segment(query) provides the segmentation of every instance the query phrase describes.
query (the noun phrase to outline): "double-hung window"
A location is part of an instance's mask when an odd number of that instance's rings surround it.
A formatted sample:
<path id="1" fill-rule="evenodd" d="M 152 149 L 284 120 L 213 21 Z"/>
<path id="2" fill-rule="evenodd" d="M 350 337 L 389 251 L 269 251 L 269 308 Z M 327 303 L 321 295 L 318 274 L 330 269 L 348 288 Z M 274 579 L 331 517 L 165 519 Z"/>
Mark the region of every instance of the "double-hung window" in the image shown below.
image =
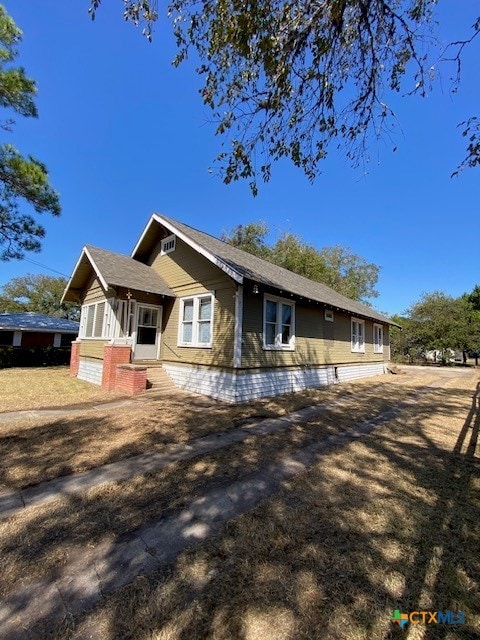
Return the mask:
<path id="1" fill-rule="evenodd" d="M 374 353 L 383 353 L 383 326 L 378 324 L 373 324 L 374 342 Z"/>
<path id="2" fill-rule="evenodd" d="M 365 320 L 356 319 L 352 318 L 351 323 L 351 351 L 354 352 L 365 353 Z"/>
<path id="3" fill-rule="evenodd" d="M 191 296 L 180 299 L 180 310 L 179 337 L 178 342 L 179 346 L 206 347 L 212 347 L 214 298 L 213 294 L 205 294 L 203 295 Z"/>
<path id="4" fill-rule="evenodd" d="M 295 317 L 295 306 L 293 302 L 265 295 L 264 304 L 263 348 L 269 350 L 294 350 L 295 346 L 295 329 L 294 325 Z"/>
<path id="5" fill-rule="evenodd" d="M 108 326 L 106 316 L 106 302 L 96 302 L 93 304 L 87 304 L 82 307 L 82 313 L 80 321 L 80 338 L 104 338 L 108 332 Z"/>

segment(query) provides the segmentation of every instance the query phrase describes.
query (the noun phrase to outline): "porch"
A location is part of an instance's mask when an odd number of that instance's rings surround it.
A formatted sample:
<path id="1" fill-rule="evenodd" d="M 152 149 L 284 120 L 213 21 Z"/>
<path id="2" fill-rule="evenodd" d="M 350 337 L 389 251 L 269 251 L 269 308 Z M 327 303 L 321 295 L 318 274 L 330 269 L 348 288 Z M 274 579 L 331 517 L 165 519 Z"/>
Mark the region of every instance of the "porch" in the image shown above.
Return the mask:
<path id="1" fill-rule="evenodd" d="M 85 303 L 82 307 L 79 337 L 72 345 L 71 375 L 111 390 L 120 390 L 135 395 L 149 388 L 167 388 L 169 380 L 166 372 L 162 380 L 161 358 L 164 309 L 166 302 L 158 296 L 154 296 L 128 290 L 122 295 L 94 302 Z"/>

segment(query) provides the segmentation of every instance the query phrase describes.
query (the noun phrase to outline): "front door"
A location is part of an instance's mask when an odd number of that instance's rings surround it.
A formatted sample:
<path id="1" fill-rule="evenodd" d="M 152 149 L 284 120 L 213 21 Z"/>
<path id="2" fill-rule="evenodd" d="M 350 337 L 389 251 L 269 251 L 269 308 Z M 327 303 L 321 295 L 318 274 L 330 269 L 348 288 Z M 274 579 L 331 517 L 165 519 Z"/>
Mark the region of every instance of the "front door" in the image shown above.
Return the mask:
<path id="1" fill-rule="evenodd" d="M 157 307 L 150 305 L 145 305 L 137 304 L 136 326 L 136 330 L 134 348 L 134 360 L 156 360 L 158 356 L 160 340 L 161 323 L 162 307 Z"/>

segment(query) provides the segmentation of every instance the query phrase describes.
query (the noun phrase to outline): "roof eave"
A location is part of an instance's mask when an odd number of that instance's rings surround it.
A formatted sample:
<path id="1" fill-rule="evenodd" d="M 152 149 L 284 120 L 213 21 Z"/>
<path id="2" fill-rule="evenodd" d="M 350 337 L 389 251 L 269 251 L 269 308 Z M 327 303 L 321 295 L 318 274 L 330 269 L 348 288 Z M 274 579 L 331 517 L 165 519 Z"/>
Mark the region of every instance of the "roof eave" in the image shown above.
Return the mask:
<path id="1" fill-rule="evenodd" d="M 153 295 L 164 296 L 173 298 L 177 297 L 175 293 L 170 289 L 167 291 L 153 290 L 152 287 L 144 286 L 139 287 L 135 285 L 127 284 L 124 282 L 109 281 L 108 285 L 115 289 L 122 288 L 149 294 Z"/>
<path id="2" fill-rule="evenodd" d="M 78 333 L 79 329 L 68 329 L 49 327 L 51 328 L 39 327 L 27 327 L 15 326 L 0 326 L 0 330 L 13 331 L 31 332 L 42 333 L 59 333 L 70 334 L 74 335 Z"/>
<path id="3" fill-rule="evenodd" d="M 107 291 L 108 289 L 108 285 L 101 273 L 93 258 L 90 253 L 87 246 L 84 246 L 81 253 L 79 258 L 76 263 L 71 276 L 68 282 L 61 299 L 62 304 L 67 300 L 67 296 L 69 292 L 73 290 L 71 286 L 74 279 L 76 273 L 81 263 L 84 256 L 86 256 L 90 263 L 104 290 Z"/>
<path id="4" fill-rule="evenodd" d="M 71 285 L 76 272 L 80 264 L 85 253 L 85 246 L 82 250 L 80 255 L 76 263 L 69 279 L 65 288 L 62 296 L 60 300 L 61 304 L 68 301 L 67 296 L 71 289 Z"/>
<path id="5" fill-rule="evenodd" d="M 269 283 L 260 279 L 255 279 L 250 276 L 247 279 L 253 283 L 260 284 L 275 290 L 279 294 L 285 296 L 285 294 L 293 296 L 304 301 L 325 306 L 336 311 L 340 311 L 362 318 L 368 319 L 378 323 L 394 326 L 401 328 L 398 324 L 392 321 L 385 316 L 377 317 L 370 314 L 352 310 L 326 301 L 310 297 L 288 289 L 282 289 L 273 283 Z"/>

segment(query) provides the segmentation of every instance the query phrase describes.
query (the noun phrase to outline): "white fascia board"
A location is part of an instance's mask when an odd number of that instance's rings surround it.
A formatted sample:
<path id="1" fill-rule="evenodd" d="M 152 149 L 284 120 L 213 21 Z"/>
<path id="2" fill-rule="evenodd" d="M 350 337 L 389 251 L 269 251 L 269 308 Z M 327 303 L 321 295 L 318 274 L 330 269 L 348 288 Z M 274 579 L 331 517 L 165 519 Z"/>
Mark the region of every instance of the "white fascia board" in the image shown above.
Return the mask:
<path id="1" fill-rule="evenodd" d="M 144 230 L 141 235 L 132 252 L 130 257 L 134 258 L 136 253 L 144 238 L 147 233 L 154 222 L 154 216 L 152 216 L 149 220 Z"/>
<path id="2" fill-rule="evenodd" d="M 82 250 L 82 251 L 78 260 L 77 261 L 70 277 L 63 293 L 60 303 L 63 304 L 65 296 L 71 285 L 74 276 L 76 271 L 78 268 L 85 253 L 86 249 L 85 246 Z"/>
<path id="3" fill-rule="evenodd" d="M 175 225 L 164 219 L 161 215 L 154 213 L 140 239 L 133 251 L 131 257 L 133 258 L 142 240 L 153 222 L 158 222 L 182 240 L 193 249 L 202 255 L 208 260 L 214 264 L 238 283 L 243 285 L 243 276 L 239 273 L 230 267 L 224 262 L 216 256 L 195 242 L 182 232 L 177 229 Z"/>
<path id="4" fill-rule="evenodd" d="M 99 270 L 86 246 L 84 246 L 82 250 L 81 254 L 72 272 L 72 274 L 68 282 L 61 299 L 61 303 L 63 303 L 66 294 L 69 289 L 72 282 L 74 276 L 85 254 L 93 268 L 97 276 L 105 291 L 108 291 L 108 285 Z"/>
<path id="5" fill-rule="evenodd" d="M 92 257 L 90 253 L 86 247 L 84 247 L 84 250 L 85 254 L 89 260 L 102 286 L 105 290 L 107 292 L 109 287 L 98 268 Z"/>

